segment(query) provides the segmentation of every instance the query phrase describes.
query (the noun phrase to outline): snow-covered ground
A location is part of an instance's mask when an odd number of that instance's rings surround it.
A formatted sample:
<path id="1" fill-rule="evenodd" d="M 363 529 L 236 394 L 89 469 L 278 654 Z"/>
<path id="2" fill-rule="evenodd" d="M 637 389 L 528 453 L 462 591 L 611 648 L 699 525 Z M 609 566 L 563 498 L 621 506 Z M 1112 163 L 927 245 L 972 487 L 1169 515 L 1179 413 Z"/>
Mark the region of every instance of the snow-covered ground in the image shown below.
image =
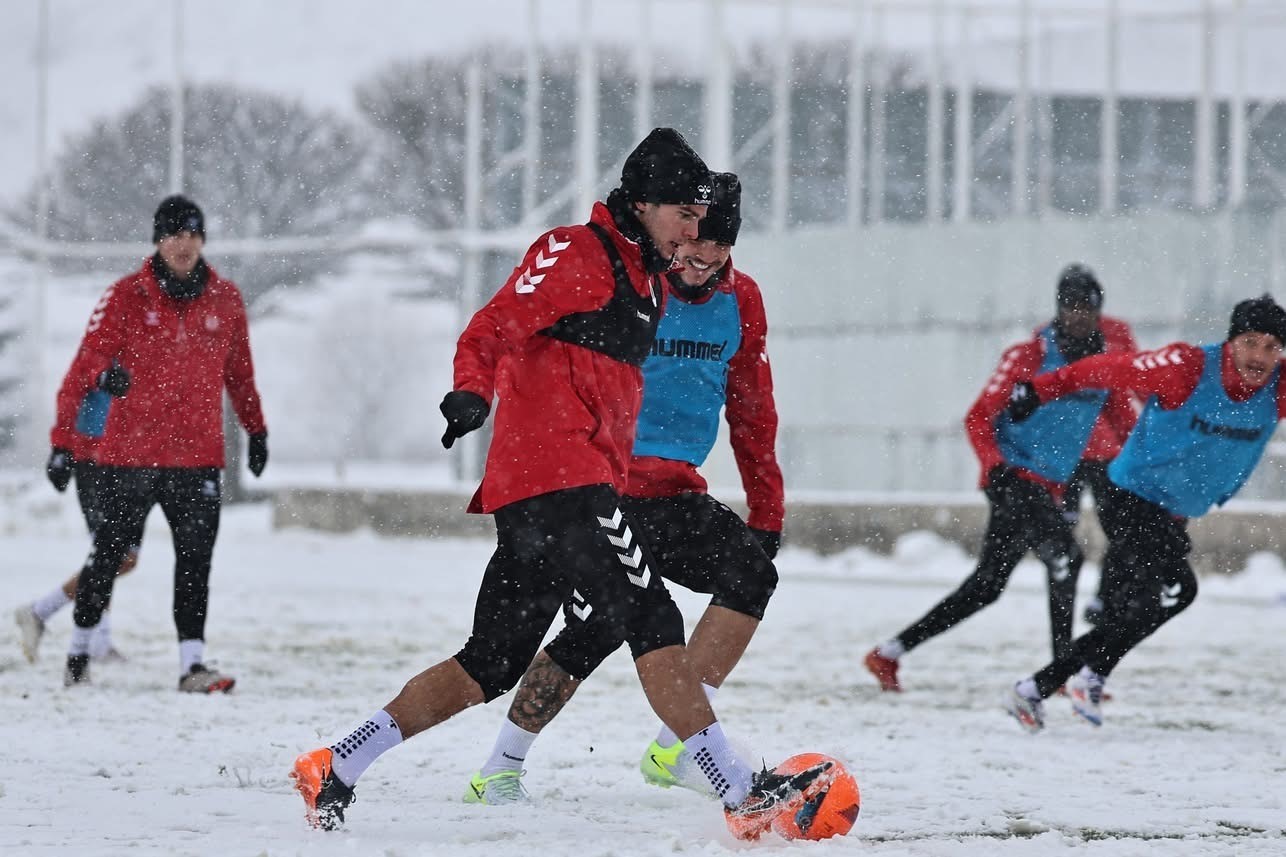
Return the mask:
<path id="1" fill-rule="evenodd" d="M 490 857 L 711 854 L 1026 855 L 1278 855 L 1286 853 L 1286 679 L 1282 678 L 1285 575 L 1279 559 L 1261 554 L 1237 577 L 1205 581 L 1198 602 L 1125 661 L 1111 680 L 1106 723 L 1099 731 L 1078 722 L 1062 700 L 1052 700 L 1046 733 L 1029 737 L 999 710 L 1004 686 L 1042 663 L 1048 644 L 1039 568 L 1025 562 L 999 604 L 904 659 L 905 694 L 881 695 L 859 665 L 865 650 L 917 616 L 969 570 L 968 555 L 923 533 L 906 537 L 892 558 L 857 551 L 826 558 L 787 548 L 780 557 L 782 583 L 761 632 L 715 703 L 728 730 L 771 762 L 798 751 L 819 750 L 847 759 L 862 788 L 862 813 L 851 836 L 823 843 L 736 843 L 726 833 L 716 805 L 686 792 L 657 790 L 642 783 L 635 763 L 656 728 L 626 656 L 615 654 L 545 734 L 527 761 L 532 807 L 486 808 L 461 803 L 468 776 L 484 759 L 508 701 L 468 712 L 383 757 L 361 781 L 346 831 L 330 835 L 308 829 L 286 775 L 295 754 L 341 736 L 393 696 L 407 677 L 458 648 L 469 626 L 473 595 L 490 546 L 484 542 L 399 540 L 271 530 L 266 506 L 227 509 L 216 555 L 209 635 L 210 657 L 240 679 L 234 694 L 210 698 L 179 696 L 169 607 L 172 554 L 162 519 L 153 514 L 139 570 L 119 584 L 114 609 L 118 643 L 130 660 L 96 669 L 92 688 L 64 690 L 60 670 L 71 617 L 55 616 L 37 665 L 22 660 L 8 609 L 49 589 L 78 565 L 87 547 L 71 502 L 44 488 L 1 497 L 0 631 L 0 855 L 365 855 L 484 854 Z M 680 604 L 695 619 L 703 602 L 683 593 Z"/>

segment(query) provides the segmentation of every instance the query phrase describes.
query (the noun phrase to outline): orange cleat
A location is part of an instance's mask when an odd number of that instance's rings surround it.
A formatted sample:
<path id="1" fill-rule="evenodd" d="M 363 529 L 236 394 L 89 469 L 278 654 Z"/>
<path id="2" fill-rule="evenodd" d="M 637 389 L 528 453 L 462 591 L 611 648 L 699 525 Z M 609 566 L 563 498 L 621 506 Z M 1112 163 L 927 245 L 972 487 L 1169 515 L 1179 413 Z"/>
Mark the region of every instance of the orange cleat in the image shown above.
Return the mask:
<path id="1" fill-rule="evenodd" d="M 879 654 L 877 649 L 872 649 L 865 657 L 863 662 L 866 668 L 872 673 L 879 683 L 881 690 L 887 692 L 901 692 L 901 687 L 897 676 L 898 668 L 898 660 L 884 657 Z"/>
<path id="2" fill-rule="evenodd" d="M 783 772 L 763 770 L 753 776 L 751 791 L 736 807 L 725 807 L 725 820 L 730 831 L 738 840 L 757 840 L 762 834 L 770 829 L 775 821 L 784 816 L 793 816 L 809 801 L 826 789 L 834 778 L 833 763 L 828 760 L 799 771 Z"/>
<path id="3" fill-rule="evenodd" d="M 296 789 L 305 800 L 307 821 L 312 827 L 324 830 L 335 830 L 344 823 L 344 810 L 355 800 L 354 790 L 340 781 L 334 774 L 332 767 L 333 754 L 329 748 L 322 748 L 302 754 L 296 758 L 290 776 Z"/>

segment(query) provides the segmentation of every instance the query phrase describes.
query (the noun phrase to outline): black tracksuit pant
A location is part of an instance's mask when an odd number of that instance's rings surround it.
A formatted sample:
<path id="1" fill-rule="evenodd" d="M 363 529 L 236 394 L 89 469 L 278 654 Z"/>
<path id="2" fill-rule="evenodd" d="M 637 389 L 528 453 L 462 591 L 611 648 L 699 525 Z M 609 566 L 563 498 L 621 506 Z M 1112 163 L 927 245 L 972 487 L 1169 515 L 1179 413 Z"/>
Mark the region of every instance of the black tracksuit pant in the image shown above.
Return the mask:
<path id="1" fill-rule="evenodd" d="M 1033 482 L 1021 480 L 1014 487 L 989 498 L 990 513 L 977 568 L 964 582 L 920 619 L 897 635 L 897 639 L 909 650 L 957 625 L 995 601 L 1004 590 L 1015 567 L 1029 550 L 1034 551 L 1046 567 L 1052 650 L 1056 659 L 1070 652 L 1076 581 L 1084 557 L 1073 536 L 1072 529 L 1046 488 Z"/>
<path id="2" fill-rule="evenodd" d="M 1082 460 L 1067 483 L 1064 494 L 1064 513 L 1074 528 L 1079 520 L 1080 499 L 1085 488 L 1089 488 L 1092 494 L 1100 526 L 1106 534 L 1107 523 L 1112 515 L 1111 505 L 1115 492 L 1107 475 L 1108 461 Z M 1096 594 L 1099 601 L 1107 607 L 1121 591 L 1122 582 L 1116 579 L 1118 564 L 1110 540 L 1101 562 L 1100 578 Z"/>
<path id="3" fill-rule="evenodd" d="M 1191 549 L 1186 519 L 1174 516 L 1159 506 L 1109 483 L 1112 513 L 1105 525 L 1111 550 L 1117 555 L 1119 584 L 1096 628 L 1076 639 L 1069 654 L 1057 657 L 1034 676 L 1042 699 L 1049 696 L 1083 665 L 1106 678 L 1123 656 L 1192 603 L 1197 596 L 1197 579 L 1187 559 Z"/>
<path id="4" fill-rule="evenodd" d="M 99 465 L 96 487 L 101 519 L 95 532 L 93 555 L 79 577 L 74 616 L 78 628 L 95 627 L 110 599 L 116 574 L 127 551 L 137 543 L 145 521 L 153 506 L 159 504 L 173 533 L 175 561 L 173 616 L 179 640 L 203 639 L 209 595 L 208 582 L 221 511 L 221 480 L 218 468 L 146 468 Z"/>

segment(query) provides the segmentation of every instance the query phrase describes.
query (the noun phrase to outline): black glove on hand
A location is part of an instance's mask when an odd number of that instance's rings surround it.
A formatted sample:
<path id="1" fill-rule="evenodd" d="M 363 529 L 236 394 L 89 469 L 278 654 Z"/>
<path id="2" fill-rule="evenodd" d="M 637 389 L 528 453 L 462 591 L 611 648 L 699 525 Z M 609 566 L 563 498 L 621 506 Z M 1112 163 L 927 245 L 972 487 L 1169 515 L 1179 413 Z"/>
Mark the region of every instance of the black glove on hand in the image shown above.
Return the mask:
<path id="1" fill-rule="evenodd" d="M 489 413 L 490 407 L 489 403 L 477 394 L 462 390 L 455 390 L 446 394 L 440 406 L 440 410 L 446 419 L 448 426 L 442 438 L 444 448 L 450 449 L 457 439 L 481 427 Z"/>
<path id="2" fill-rule="evenodd" d="M 55 489 L 61 493 L 67 488 L 73 472 L 74 458 L 70 450 L 58 447 L 53 447 L 46 466 L 46 473 L 49 480 Z"/>
<path id="3" fill-rule="evenodd" d="M 249 435 L 247 461 L 249 469 L 256 478 L 260 476 L 266 466 L 268 460 L 267 431 L 255 434 Z"/>
<path id="4" fill-rule="evenodd" d="M 1021 423 L 1030 417 L 1036 410 L 1042 404 L 1032 383 L 1028 381 L 1020 381 L 1015 383 L 1011 390 L 1006 412 L 1014 423 Z"/>
<path id="5" fill-rule="evenodd" d="M 97 387 L 113 397 L 124 397 L 131 386 L 131 377 L 128 371 L 116 364 L 98 375 Z"/>
<path id="6" fill-rule="evenodd" d="M 988 472 L 987 482 L 983 489 L 986 496 L 992 503 L 1000 505 L 1006 502 L 1014 491 L 1021 488 L 1023 480 L 1013 468 L 1006 464 L 999 464 L 992 467 Z"/>
<path id="7" fill-rule="evenodd" d="M 769 559 L 774 559 L 778 553 L 781 545 L 781 532 L 760 529 L 752 527 L 749 527 L 750 532 L 759 544 Z"/>

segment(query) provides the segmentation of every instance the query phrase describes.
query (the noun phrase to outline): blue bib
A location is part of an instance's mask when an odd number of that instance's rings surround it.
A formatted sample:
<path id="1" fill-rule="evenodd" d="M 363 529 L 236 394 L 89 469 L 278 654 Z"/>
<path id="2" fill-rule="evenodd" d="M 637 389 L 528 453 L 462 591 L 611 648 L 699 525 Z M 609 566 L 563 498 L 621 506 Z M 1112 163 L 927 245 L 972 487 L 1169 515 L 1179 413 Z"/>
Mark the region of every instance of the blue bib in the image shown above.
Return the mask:
<path id="1" fill-rule="evenodd" d="M 996 438 L 998 447 L 1007 463 L 1030 471 L 1054 482 L 1063 483 L 1069 479 L 1079 461 L 1108 395 L 1106 390 L 1083 390 L 1062 397 L 1039 407 L 1030 418 L 1015 424 L 1006 412 L 996 420 Z M 1057 347 L 1052 325 L 1047 325 L 1039 334 L 1045 343 L 1044 356 L 1039 372 L 1043 374 L 1054 370 L 1068 363 Z"/>
<path id="2" fill-rule="evenodd" d="M 1241 488 L 1260 459 L 1278 423 L 1277 390 L 1280 368 L 1275 369 L 1267 383 L 1245 402 L 1233 402 L 1224 390 L 1221 375 L 1222 344 L 1204 346 L 1205 366 L 1195 390 L 1181 406 L 1169 411 L 1161 409 L 1154 395 L 1147 403 L 1137 424 L 1119 455 L 1109 467 L 1109 476 L 1115 484 L 1179 516 L 1191 518 L 1206 514 L 1213 505 L 1222 505 Z"/>
<path id="3" fill-rule="evenodd" d="M 720 412 L 726 401 L 727 366 L 741 344 L 740 314 L 735 294 L 717 289 L 707 301 L 695 305 L 669 296 L 651 352 L 642 366 L 644 389 L 633 452 L 635 456 L 657 457 L 702 465 L 717 440 Z"/>
<path id="4" fill-rule="evenodd" d="M 87 437 L 99 438 L 103 436 L 111 402 L 111 396 L 103 390 L 94 389 L 86 393 L 78 409 L 75 425 L 76 432 Z"/>

